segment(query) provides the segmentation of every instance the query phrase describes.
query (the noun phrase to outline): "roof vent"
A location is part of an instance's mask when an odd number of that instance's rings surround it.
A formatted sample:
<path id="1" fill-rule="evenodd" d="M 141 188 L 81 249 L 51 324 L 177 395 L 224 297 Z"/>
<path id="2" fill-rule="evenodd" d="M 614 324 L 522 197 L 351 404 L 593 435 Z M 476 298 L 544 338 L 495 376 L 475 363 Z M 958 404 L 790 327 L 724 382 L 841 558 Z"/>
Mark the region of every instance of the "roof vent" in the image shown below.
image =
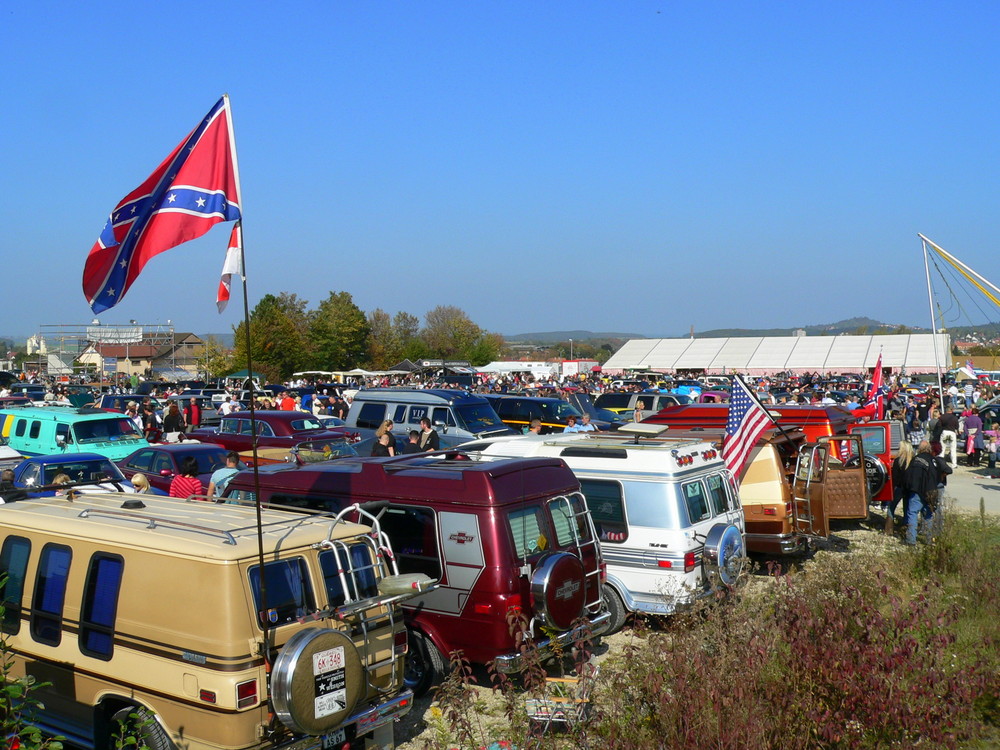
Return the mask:
<path id="1" fill-rule="evenodd" d="M 131 498 L 124 501 L 120 508 L 131 510 L 137 510 L 145 508 L 146 506 L 140 499 L 136 498 Z"/>

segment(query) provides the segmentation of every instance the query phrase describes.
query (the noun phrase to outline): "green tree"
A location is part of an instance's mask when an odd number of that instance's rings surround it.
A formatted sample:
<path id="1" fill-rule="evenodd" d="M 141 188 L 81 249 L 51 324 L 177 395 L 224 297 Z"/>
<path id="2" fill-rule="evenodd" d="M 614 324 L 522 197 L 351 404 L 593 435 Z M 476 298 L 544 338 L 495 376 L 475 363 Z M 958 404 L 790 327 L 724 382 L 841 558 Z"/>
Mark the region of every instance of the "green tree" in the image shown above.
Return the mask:
<path id="1" fill-rule="evenodd" d="M 418 317 L 400 310 L 393 318 L 394 335 L 399 344 L 401 358 L 407 358 L 414 361 L 431 356 L 431 352 L 420 335 L 420 322 Z"/>
<path id="2" fill-rule="evenodd" d="M 402 349 L 398 340 L 392 318 L 380 307 L 368 314 L 367 318 L 369 330 L 368 343 L 368 362 L 372 368 L 377 370 L 389 368 L 400 361 Z"/>
<path id="3" fill-rule="evenodd" d="M 497 333 L 483 332 L 478 339 L 470 348 L 465 358 L 474 366 L 481 366 L 487 364 L 500 358 L 505 345 L 505 341 L 502 335 Z"/>
<path id="4" fill-rule="evenodd" d="M 317 369 L 347 370 L 356 367 L 367 359 L 369 352 L 369 323 L 363 311 L 354 303 L 351 295 L 347 292 L 331 292 L 327 298 L 321 302 L 311 319 L 309 327 L 309 334 L 314 347 L 312 361 Z"/>
<path id="5" fill-rule="evenodd" d="M 233 351 L 225 348 L 217 338 L 210 336 L 205 342 L 202 353 L 195 359 L 199 372 L 207 374 L 211 378 L 218 378 L 241 368 L 237 366 L 233 357 Z"/>
<path id="6" fill-rule="evenodd" d="M 429 310 L 425 316 L 425 324 L 421 336 L 434 356 L 446 359 L 465 358 L 482 334 L 482 330 L 459 307 L 441 305 Z"/>
<path id="7" fill-rule="evenodd" d="M 296 294 L 282 293 L 277 296 L 269 294 L 264 296 L 250 313 L 251 352 L 254 371 L 260 371 L 270 379 L 283 380 L 310 362 L 310 352 L 308 330 L 309 315 L 306 310 L 306 301 L 298 298 Z M 235 336 L 233 358 L 237 369 L 245 368 L 247 360 L 247 344 L 245 323 L 241 322 L 234 329 Z"/>

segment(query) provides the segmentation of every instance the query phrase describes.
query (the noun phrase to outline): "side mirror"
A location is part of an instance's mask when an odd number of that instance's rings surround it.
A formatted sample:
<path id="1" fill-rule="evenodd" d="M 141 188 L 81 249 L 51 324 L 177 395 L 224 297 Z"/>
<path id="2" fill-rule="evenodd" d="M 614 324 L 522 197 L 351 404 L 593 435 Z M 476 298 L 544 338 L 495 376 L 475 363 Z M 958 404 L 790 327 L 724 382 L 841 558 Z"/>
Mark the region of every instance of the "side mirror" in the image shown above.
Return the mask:
<path id="1" fill-rule="evenodd" d="M 65 447 L 66 443 L 66 437 L 62 435 L 56 435 L 56 442 L 59 447 Z"/>
<path id="2" fill-rule="evenodd" d="M 165 468 L 160 470 L 159 474 L 164 477 L 168 477 L 172 476 L 172 472 L 168 469 Z"/>

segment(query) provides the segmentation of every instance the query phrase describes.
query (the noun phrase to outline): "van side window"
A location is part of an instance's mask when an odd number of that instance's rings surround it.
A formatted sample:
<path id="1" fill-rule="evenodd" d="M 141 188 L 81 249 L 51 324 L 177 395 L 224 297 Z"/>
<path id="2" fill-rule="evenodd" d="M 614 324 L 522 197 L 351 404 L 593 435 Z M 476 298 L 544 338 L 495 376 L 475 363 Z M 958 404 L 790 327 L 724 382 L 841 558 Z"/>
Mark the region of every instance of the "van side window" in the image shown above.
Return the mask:
<path id="1" fill-rule="evenodd" d="M 394 414 L 392 420 L 394 424 L 405 423 L 406 404 L 400 404 L 395 407 Z"/>
<path id="2" fill-rule="evenodd" d="M 385 403 L 371 402 L 367 402 L 362 404 L 360 411 L 357 417 L 357 427 L 361 428 L 376 429 L 380 426 L 385 417 L 386 407 Z"/>
<path id="3" fill-rule="evenodd" d="M 682 490 L 688 511 L 689 519 L 692 524 L 708 519 L 713 515 L 701 481 L 695 481 L 682 484 Z"/>
<path id="4" fill-rule="evenodd" d="M 43 547 L 40 558 L 32 602 L 30 625 L 32 638 L 41 643 L 56 646 L 61 642 L 62 619 L 68 573 L 71 560 L 71 551 L 69 547 L 50 543 Z"/>
<path id="5" fill-rule="evenodd" d="M 113 652 L 115 623 L 124 563 L 122 556 L 98 553 L 92 557 L 85 585 L 81 614 L 79 647 L 82 653 L 104 659 L 111 659 Z"/>
<path id="6" fill-rule="evenodd" d="M 27 424 L 27 419 L 18 419 L 15 428 L 15 437 L 23 437 L 25 433 Z"/>
<path id="7" fill-rule="evenodd" d="M 333 550 L 324 550 L 318 555 L 327 591 L 330 606 L 340 606 L 348 600 L 355 601 L 373 597 L 378 595 L 377 581 L 369 547 L 364 544 L 353 544 L 346 550 L 341 545 L 337 545 L 337 556 L 335 560 Z M 347 593 L 346 597 L 340 574 L 342 568 L 344 572 L 344 579 L 347 584 Z"/>
<path id="8" fill-rule="evenodd" d="M 601 541 L 620 543 L 628 540 L 628 528 L 622 486 L 619 482 L 587 479 L 581 479 L 580 483 Z"/>
<path id="9" fill-rule="evenodd" d="M 4 542 L 0 555 L 0 575 L 4 579 L 2 603 L 4 609 L 1 627 L 4 633 L 15 634 L 20 631 L 21 612 L 26 570 L 31 549 L 30 540 L 20 537 L 10 536 Z"/>
<path id="10" fill-rule="evenodd" d="M 437 541 L 436 518 L 434 513 L 431 509 L 403 507 L 389 507 L 381 518 L 381 527 L 392 541 L 396 552 L 397 562 L 400 573 L 423 573 L 434 579 L 441 579 L 440 553 Z"/>
<path id="11" fill-rule="evenodd" d="M 408 423 L 415 425 L 419 424 L 420 420 L 428 415 L 428 408 L 425 406 L 411 406 L 409 412 Z"/>
<path id="12" fill-rule="evenodd" d="M 432 424 L 442 423 L 448 426 L 455 426 L 455 421 L 450 409 L 447 407 L 434 407 L 433 414 Z"/>
<path id="13" fill-rule="evenodd" d="M 30 427 L 29 432 L 29 439 L 38 439 L 40 432 L 40 426 L 41 422 L 37 420 L 33 420 Z"/>
<path id="14" fill-rule="evenodd" d="M 735 506 L 730 503 L 731 499 L 727 491 L 722 475 L 715 474 L 707 477 L 708 490 L 714 511 L 716 514 L 731 510 L 736 510 Z"/>
<path id="15" fill-rule="evenodd" d="M 271 625 L 281 625 L 293 622 L 309 613 L 315 611 L 315 600 L 309 580 L 309 575 L 304 558 L 297 557 L 265 564 L 267 600 L 267 612 L 262 611 L 263 604 L 260 597 L 260 566 L 250 567 L 249 577 L 259 624 L 263 626 L 264 616 Z"/>

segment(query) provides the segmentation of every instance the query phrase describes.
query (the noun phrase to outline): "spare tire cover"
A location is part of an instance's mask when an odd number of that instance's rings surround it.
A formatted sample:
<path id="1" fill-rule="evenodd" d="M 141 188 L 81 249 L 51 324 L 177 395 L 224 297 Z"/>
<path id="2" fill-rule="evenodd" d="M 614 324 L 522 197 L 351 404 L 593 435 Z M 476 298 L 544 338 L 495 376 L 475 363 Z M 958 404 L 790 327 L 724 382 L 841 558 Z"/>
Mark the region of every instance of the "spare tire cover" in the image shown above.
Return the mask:
<path id="1" fill-rule="evenodd" d="M 271 681 L 272 704 L 279 719 L 291 730 L 311 735 L 322 735 L 339 727 L 351 714 L 360 698 L 365 695 L 365 677 L 361 659 L 352 640 L 340 631 L 318 628 L 310 628 L 297 633 L 285 644 L 274 663 Z"/>
<path id="2" fill-rule="evenodd" d="M 580 559 L 574 555 L 564 552 L 550 553 L 542 557 L 531 576 L 531 602 L 532 610 L 545 626 L 566 630 L 583 612 L 586 600 L 586 591 L 584 566 Z"/>
<path id="3" fill-rule="evenodd" d="M 726 585 L 733 585 L 737 580 L 742 572 L 746 557 L 743 534 L 738 527 L 732 524 L 726 524 L 718 523 L 713 526 L 706 538 L 703 555 L 705 568 L 709 575 Z"/>
<path id="4" fill-rule="evenodd" d="M 866 478 L 871 498 L 880 492 L 888 481 L 888 473 L 884 463 L 877 457 L 871 454 L 863 454 L 862 458 L 863 459 Z M 853 467 L 858 466 L 859 457 L 854 455 L 843 464 L 848 467 Z"/>

